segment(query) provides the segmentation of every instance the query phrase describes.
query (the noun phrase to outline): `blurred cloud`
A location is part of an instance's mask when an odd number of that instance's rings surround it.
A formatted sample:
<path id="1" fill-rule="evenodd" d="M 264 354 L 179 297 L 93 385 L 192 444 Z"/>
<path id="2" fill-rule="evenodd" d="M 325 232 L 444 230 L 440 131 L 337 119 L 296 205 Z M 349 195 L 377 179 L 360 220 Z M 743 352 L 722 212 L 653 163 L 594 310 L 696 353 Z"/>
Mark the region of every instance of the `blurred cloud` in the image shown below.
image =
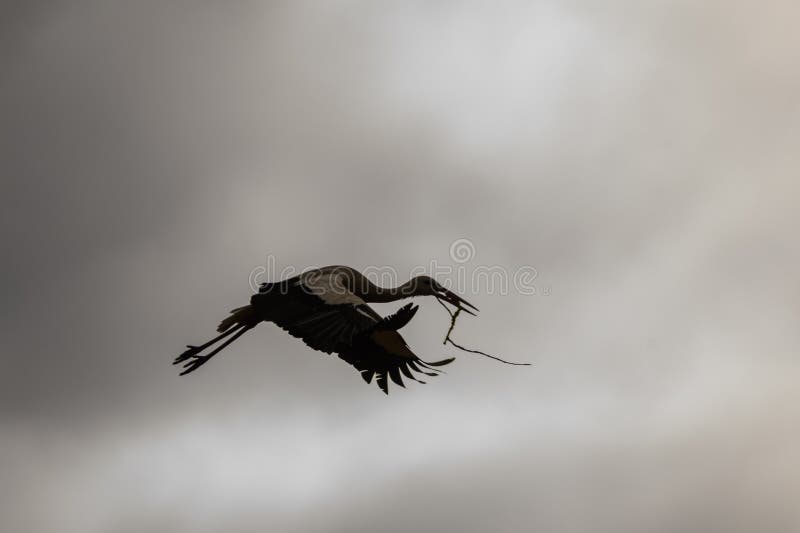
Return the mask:
<path id="1" fill-rule="evenodd" d="M 3 288 L 0 394 L 1 525 L 7 531 L 354 531 L 430 529 L 473 531 L 795 531 L 800 521 L 792 496 L 798 493 L 798 283 L 796 144 L 800 116 L 797 5 L 790 2 L 571 2 L 236 3 L 10 3 L 0 17 Z M 536 364 L 520 371 L 462 354 L 446 377 L 384 398 L 338 360 L 316 353 L 271 326 L 260 327 L 191 379 L 179 379 L 168 363 L 181 345 L 207 336 L 220 317 L 249 298 L 248 274 L 273 253 L 283 265 L 390 265 L 402 272 L 448 257 L 449 244 L 462 237 L 476 244 L 475 264 L 533 265 L 550 295 L 468 295 L 483 310 L 479 319 L 458 323 L 458 341 Z M 422 312 L 403 334 L 419 354 L 439 355 L 447 319 L 434 303 L 422 302 Z"/>

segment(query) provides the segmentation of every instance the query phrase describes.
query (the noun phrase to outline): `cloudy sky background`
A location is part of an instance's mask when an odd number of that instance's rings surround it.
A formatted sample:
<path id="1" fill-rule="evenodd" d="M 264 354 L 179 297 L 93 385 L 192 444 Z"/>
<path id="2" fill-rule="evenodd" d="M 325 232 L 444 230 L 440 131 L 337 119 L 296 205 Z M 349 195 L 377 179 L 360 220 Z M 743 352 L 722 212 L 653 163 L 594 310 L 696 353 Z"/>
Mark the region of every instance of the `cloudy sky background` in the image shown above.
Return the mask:
<path id="1" fill-rule="evenodd" d="M 800 399 L 797 174 L 800 125 L 800 9 L 795 1 L 567 1 L 527 2 L 6 2 L 0 10 L 0 210 L 3 252 L 0 351 L 0 530 L 21 532 L 492 531 L 597 532 L 791 532 L 800 528 Z M 449 247 L 459 237 L 475 243 L 476 255 L 466 266 L 536 267 L 537 295 L 466 293 L 482 312 L 459 321 L 456 340 L 535 366 L 510 367 L 441 346 L 448 316 L 428 300 L 403 335 L 422 357 L 458 356 L 447 375 L 386 397 L 341 361 L 312 351 L 272 326 L 260 326 L 194 375 L 180 379 L 170 361 L 183 345 L 209 337 L 220 317 L 249 298 L 248 275 L 272 253 L 279 266 L 392 266 L 403 276 L 417 265 L 450 264 Z"/>

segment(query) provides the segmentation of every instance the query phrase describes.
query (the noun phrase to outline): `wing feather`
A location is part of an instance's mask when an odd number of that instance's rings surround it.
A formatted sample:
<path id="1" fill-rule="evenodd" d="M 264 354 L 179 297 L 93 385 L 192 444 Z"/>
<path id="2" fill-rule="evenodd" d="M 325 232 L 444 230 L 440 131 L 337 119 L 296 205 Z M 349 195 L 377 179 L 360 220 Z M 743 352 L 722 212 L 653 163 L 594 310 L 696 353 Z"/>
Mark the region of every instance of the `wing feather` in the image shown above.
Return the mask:
<path id="1" fill-rule="evenodd" d="M 400 364 L 399 366 L 390 367 L 388 371 L 390 377 L 392 381 L 401 387 L 405 387 L 400 374 L 399 368 Z"/>

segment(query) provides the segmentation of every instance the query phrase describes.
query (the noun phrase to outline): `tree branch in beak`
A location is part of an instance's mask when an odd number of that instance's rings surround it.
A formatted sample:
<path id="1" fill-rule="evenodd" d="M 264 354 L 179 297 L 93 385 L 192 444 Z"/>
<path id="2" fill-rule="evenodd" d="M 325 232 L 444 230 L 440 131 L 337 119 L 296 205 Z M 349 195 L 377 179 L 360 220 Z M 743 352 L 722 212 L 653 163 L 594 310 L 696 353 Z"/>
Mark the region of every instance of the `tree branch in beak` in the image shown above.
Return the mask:
<path id="1" fill-rule="evenodd" d="M 452 305 L 465 312 L 471 315 L 477 316 L 475 312 L 471 311 L 470 308 L 477 312 L 479 309 L 462 298 L 460 296 L 445 288 L 441 288 L 436 296 L 440 297 Z"/>

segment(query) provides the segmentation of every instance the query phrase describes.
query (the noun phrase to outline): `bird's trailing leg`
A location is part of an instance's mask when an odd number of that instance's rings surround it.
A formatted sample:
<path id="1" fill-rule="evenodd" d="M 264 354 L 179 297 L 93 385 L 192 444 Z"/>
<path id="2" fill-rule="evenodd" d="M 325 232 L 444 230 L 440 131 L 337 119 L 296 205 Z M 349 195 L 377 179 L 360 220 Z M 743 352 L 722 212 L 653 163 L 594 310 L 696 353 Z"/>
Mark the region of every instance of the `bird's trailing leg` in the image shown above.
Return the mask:
<path id="1" fill-rule="evenodd" d="M 189 346 L 187 350 L 176 358 L 173 364 L 177 364 L 188 360 L 184 366 L 184 371 L 179 374 L 184 375 L 192 372 L 207 362 L 211 358 L 233 342 L 247 331 L 253 327 L 253 325 L 244 324 L 230 329 L 208 342 L 200 346 Z M 234 335 L 212 351 L 205 355 L 200 355 L 200 352 L 227 336 L 235 332 Z"/>

